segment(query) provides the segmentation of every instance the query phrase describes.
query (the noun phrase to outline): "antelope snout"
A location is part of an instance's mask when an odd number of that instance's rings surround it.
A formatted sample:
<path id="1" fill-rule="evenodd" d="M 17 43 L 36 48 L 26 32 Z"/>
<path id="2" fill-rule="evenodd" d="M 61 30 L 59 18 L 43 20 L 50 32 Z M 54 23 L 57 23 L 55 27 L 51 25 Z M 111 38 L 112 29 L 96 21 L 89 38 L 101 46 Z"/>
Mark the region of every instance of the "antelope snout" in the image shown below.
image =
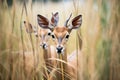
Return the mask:
<path id="1" fill-rule="evenodd" d="M 60 53 L 64 53 L 64 47 L 62 46 L 57 46 L 56 48 L 56 52 L 60 54 Z"/>
<path id="2" fill-rule="evenodd" d="M 48 47 L 47 43 L 44 42 L 39 45 L 44 49 L 47 49 Z"/>

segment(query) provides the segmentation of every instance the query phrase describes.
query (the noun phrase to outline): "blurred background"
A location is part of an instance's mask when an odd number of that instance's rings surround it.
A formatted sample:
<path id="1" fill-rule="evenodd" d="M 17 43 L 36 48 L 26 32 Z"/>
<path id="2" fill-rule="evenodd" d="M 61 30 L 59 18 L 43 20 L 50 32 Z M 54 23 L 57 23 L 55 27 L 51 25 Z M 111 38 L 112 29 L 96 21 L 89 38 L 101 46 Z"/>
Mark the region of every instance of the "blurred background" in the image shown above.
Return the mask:
<path id="1" fill-rule="evenodd" d="M 27 65 L 25 62 L 25 57 L 23 53 L 28 52 L 30 56 L 28 59 L 30 65 L 27 69 L 31 68 L 34 64 L 38 66 L 36 69 L 38 69 L 37 71 L 37 75 L 33 72 L 31 75 L 31 80 L 42 80 L 41 63 L 43 62 L 39 59 L 42 59 L 42 54 L 39 44 L 39 43 L 33 33 L 31 36 L 27 34 L 23 23 L 24 20 L 28 20 L 32 25 L 38 27 L 37 20 L 37 14 L 40 14 L 47 17 L 49 20 L 51 17 L 52 13 L 59 12 L 59 16 L 60 20 L 58 25 L 63 26 L 65 21 L 69 16 L 72 12 L 72 18 L 80 14 L 82 15 L 82 23 L 81 27 L 77 30 L 73 30 L 67 43 L 67 54 L 69 54 L 76 50 L 80 50 L 82 52 L 81 53 L 78 57 L 79 66 L 78 73 L 79 77 L 78 80 L 120 80 L 120 75 L 119 77 L 120 71 L 120 1 L 118 0 L 0 0 L 0 54 L 0 80 L 27 80 L 26 78 L 26 74 L 24 74 L 25 63 Z M 53 46 L 54 44 L 51 39 L 50 42 Z M 35 62 L 35 64 L 33 60 L 32 58 L 34 58 Z M 34 57 L 31 58 L 33 55 Z"/>

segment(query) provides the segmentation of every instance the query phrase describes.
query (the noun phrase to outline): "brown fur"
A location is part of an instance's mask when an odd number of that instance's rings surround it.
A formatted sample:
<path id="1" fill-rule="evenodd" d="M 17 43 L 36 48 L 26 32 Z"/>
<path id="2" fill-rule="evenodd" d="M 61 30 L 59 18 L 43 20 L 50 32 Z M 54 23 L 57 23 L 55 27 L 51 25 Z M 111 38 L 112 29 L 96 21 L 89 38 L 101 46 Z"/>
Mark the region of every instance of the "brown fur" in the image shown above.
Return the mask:
<path id="1" fill-rule="evenodd" d="M 65 36 L 67 32 L 67 28 L 65 27 L 55 27 L 53 32 L 57 38 L 59 37 L 64 38 L 64 36 Z"/>

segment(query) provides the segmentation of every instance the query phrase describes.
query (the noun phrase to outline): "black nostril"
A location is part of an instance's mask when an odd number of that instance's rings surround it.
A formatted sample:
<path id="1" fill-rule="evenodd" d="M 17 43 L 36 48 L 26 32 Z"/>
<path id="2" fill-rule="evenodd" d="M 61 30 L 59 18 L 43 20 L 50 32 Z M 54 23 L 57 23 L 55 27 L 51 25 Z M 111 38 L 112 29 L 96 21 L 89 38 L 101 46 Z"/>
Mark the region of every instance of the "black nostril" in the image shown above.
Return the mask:
<path id="1" fill-rule="evenodd" d="M 45 50 L 46 44 L 43 44 L 42 48 L 43 46 L 43 50 L 44 48 Z"/>
<path id="2" fill-rule="evenodd" d="M 62 53 L 62 49 L 64 48 L 60 47 L 57 47 L 57 53 Z"/>

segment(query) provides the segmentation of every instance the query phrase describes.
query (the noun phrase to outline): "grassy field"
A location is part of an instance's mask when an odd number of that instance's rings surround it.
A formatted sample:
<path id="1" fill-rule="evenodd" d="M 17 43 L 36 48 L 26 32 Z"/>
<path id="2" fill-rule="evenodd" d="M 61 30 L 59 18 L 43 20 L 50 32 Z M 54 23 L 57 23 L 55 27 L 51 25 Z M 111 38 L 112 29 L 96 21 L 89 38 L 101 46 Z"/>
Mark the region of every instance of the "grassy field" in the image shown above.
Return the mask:
<path id="1" fill-rule="evenodd" d="M 80 14 L 81 14 L 83 19 L 81 27 L 79 30 L 73 30 L 67 43 L 67 53 L 68 55 L 74 51 L 76 50 L 80 50 L 82 54 L 78 55 L 77 54 L 78 66 L 78 80 L 120 80 L 120 75 L 119 77 L 120 71 L 120 30 L 120 7 L 119 0 L 65 0 L 61 0 L 58 2 L 52 2 L 52 0 L 47 1 L 49 2 L 44 2 L 44 0 L 39 1 L 35 0 L 32 3 L 32 0 L 27 0 L 24 5 L 24 0 L 13 0 L 11 4 L 7 3 L 8 0 L 0 0 L 0 54 L 0 80 L 43 80 L 42 74 L 43 76 L 43 74 L 41 70 L 43 66 L 42 63 L 44 62 L 43 57 L 42 49 L 40 48 L 39 41 L 34 35 L 35 34 L 27 34 L 23 23 L 25 19 L 35 26 L 38 27 L 37 18 L 37 14 L 40 14 L 45 16 L 49 18 L 50 20 L 51 16 L 51 12 L 59 12 L 60 20 L 58 25 L 63 26 L 65 21 L 72 12 L 72 18 Z M 26 71 L 26 67 L 29 72 L 31 68 L 31 67 L 35 67 L 35 68 L 31 73 Z M 53 45 L 54 45 L 54 43 L 51 39 L 49 42 Z M 25 55 L 29 55 L 26 60 Z M 28 65 L 26 64 L 30 64 L 30 66 Z"/>

